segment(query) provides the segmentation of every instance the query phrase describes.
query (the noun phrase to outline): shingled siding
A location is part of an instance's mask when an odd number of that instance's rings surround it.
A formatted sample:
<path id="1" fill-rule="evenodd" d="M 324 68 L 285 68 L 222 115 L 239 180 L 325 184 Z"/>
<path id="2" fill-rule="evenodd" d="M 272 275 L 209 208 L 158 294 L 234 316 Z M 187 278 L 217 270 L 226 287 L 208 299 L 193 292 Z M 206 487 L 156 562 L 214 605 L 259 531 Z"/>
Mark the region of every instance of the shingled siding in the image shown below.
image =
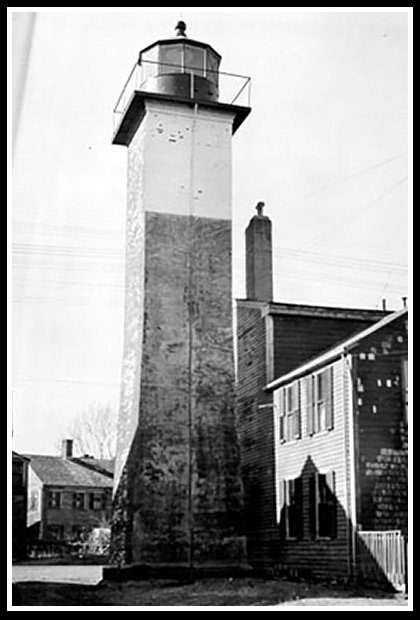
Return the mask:
<path id="1" fill-rule="evenodd" d="M 294 571 L 320 578 L 348 579 L 351 574 L 351 526 L 348 508 L 350 491 L 349 468 L 346 453 L 348 447 L 349 431 L 345 392 L 347 388 L 346 371 L 343 360 L 339 360 L 332 365 L 333 381 L 332 399 L 333 429 L 310 435 L 306 413 L 307 401 L 304 379 L 299 381 L 301 416 L 300 439 L 281 443 L 276 432 L 276 509 L 278 528 L 283 534 L 277 562 L 289 571 Z M 331 537 L 312 534 L 310 521 L 311 509 L 310 489 L 311 479 L 316 474 L 331 474 L 334 480 L 336 504 L 335 533 Z M 302 529 L 299 539 L 289 539 L 282 522 L 285 517 L 284 510 L 285 499 L 282 492 L 284 481 L 293 480 L 298 478 L 302 479 Z"/>
<path id="2" fill-rule="evenodd" d="M 245 497 L 245 528 L 247 536 L 248 561 L 255 564 L 268 561 L 275 556 L 275 541 L 278 537 L 275 524 L 274 487 L 274 438 L 272 408 L 272 395 L 264 392 L 263 388 L 267 382 L 267 368 L 266 355 L 267 319 L 262 314 L 262 306 L 257 308 L 255 303 L 250 305 L 244 304 L 237 304 L 237 410 L 241 451 L 242 473 Z"/>
<path id="3" fill-rule="evenodd" d="M 405 407 L 404 361 L 407 357 L 407 331 L 405 317 L 402 318 L 362 343 L 353 355 L 356 406 L 357 410 L 358 448 L 358 485 L 359 489 L 358 506 L 358 521 L 361 529 L 377 531 L 398 529 L 407 534 L 407 460 L 407 425 Z"/>

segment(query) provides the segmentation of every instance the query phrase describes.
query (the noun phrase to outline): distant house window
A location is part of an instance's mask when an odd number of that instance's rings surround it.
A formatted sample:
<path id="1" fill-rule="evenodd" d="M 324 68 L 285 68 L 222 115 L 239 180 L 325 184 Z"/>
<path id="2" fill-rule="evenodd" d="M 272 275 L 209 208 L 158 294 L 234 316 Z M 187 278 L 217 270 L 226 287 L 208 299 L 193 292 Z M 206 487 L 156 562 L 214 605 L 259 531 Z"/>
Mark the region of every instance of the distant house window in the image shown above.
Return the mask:
<path id="1" fill-rule="evenodd" d="M 308 434 L 311 435 L 324 431 L 333 429 L 333 368 L 332 366 L 322 371 L 307 377 L 305 381 L 306 385 L 307 421 Z"/>
<path id="2" fill-rule="evenodd" d="M 55 540 L 62 540 L 64 535 L 64 526 L 59 524 L 51 524 L 49 525 L 48 526 L 48 534 L 50 539 Z"/>
<path id="3" fill-rule="evenodd" d="M 83 510 L 84 508 L 84 493 L 77 492 L 79 493 L 73 493 L 73 501 L 72 506 L 73 504 L 73 509 L 79 510 Z"/>
<path id="4" fill-rule="evenodd" d="M 83 526 L 75 525 L 77 526 L 72 526 L 72 539 L 76 541 L 83 541 L 86 537 L 86 530 Z"/>
<path id="5" fill-rule="evenodd" d="M 29 510 L 37 510 L 38 508 L 38 491 L 31 491 L 29 503 Z"/>
<path id="6" fill-rule="evenodd" d="M 104 503 L 104 497 L 102 493 L 90 493 L 89 496 L 89 509 L 92 510 L 99 510 L 103 509 Z"/>
<path id="7" fill-rule="evenodd" d="M 295 479 L 282 481 L 282 497 L 283 507 L 280 516 L 280 526 L 283 537 L 287 539 L 298 539 L 302 538 L 303 524 L 302 478 L 300 477 Z"/>
<path id="8" fill-rule="evenodd" d="M 297 381 L 277 391 L 276 400 L 279 418 L 279 440 L 282 442 L 289 441 L 301 438 L 301 419 L 300 396 L 300 385 Z"/>
<path id="9" fill-rule="evenodd" d="M 334 538 L 336 535 L 337 523 L 336 525 L 337 513 L 336 506 L 337 502 L 335 488 L 335 472 L 331 471 L 327 473 L 314 473 L 309 480 L 309 521 L 311 538 Z"/>
<path id="10" fill-rule="evenodd" d="M 59 491 L 49 491 L 48 496 L 48 507 L 51 508 L 55 508 L 57 509 L 61 507 L 61 492 Z"/>

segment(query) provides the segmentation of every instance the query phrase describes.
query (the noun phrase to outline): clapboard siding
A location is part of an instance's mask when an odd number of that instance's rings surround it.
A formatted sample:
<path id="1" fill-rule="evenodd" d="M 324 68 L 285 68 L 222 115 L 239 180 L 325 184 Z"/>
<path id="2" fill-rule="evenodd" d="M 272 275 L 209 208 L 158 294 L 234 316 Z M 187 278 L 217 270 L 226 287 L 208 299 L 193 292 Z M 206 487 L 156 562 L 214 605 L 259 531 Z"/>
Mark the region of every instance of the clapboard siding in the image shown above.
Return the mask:
<path id="1" fill-rule="evenodd" d="M 283 503 L 281 492 L 282 481 L 302 477 L 303 491 L 303 535 L 301 540 L 282 540 L 278 561 L 290 569 L 301 570 L 318 577 L 346 578 L 350 575 L 349 541 L 350 525 L 348 511 L 349 477 L 346 456 L 346 447 L 348 440 L 348 433 L 345 402 L 347 385 L 345 379 L 347 371 L 344 360 L 339 360 L 331 365 L 333 374 L 333 405 L 334 429 L 309 436 L 306 414 L 306 392 L 303 379 L 299 381 L 302 416 L 301 439 L 284 443 L 276 442 L 275 466 L 276 484 L 276 509 L 277 519 L 281 518 Z M 309 515 L 309 477 L 316 472 L 325 473 L 329 471 L 335 472 L 335 491 L 337 503 L 336 537 L 330 540 L 321 539 L 315 540 L 310 538 Z"/>
<path id="2" fill-rule="evenodd" d="M 241 450 L 242 472 L 245 500 L 245 527 L 247 538 L 249 562 L 257 562 L 270 557 L 273 553 L 272 538 L 277 535 L 275 526 L 274 489 L 274 441 L 272 407 L 272 395 L 266 393 L 263 389 L 267 382 L 267 361 L 266 356 L 267 318 L 263 316 L 262 308 L 238 306 L 237 311 L 237 409 Z"/>

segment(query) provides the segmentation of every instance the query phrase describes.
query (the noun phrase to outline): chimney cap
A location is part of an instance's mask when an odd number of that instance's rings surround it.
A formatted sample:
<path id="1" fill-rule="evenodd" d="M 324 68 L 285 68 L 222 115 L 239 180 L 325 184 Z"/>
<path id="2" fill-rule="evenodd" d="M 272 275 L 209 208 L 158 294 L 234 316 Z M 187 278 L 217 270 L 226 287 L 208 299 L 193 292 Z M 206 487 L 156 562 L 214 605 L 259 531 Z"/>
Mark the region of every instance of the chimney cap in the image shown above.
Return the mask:
<path id="1" fill-rule="evenodd" d="M 257 216 L 260 217 L 265 217 L 263 213 L 263 210 L 265 206 L 265 203 L 261 201 L 259 201 L 256 206 L 255 208 L 257 212 Z"/>

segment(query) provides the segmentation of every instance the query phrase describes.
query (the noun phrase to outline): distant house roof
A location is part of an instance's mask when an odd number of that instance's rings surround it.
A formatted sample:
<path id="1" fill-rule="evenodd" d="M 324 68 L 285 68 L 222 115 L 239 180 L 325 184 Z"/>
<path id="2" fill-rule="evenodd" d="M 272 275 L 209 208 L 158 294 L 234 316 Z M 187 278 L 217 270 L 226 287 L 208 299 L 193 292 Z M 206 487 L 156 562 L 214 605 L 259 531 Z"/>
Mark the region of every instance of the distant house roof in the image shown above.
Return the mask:
<path id="1" fill-rule="evenodd" d="M 347 352 L 349 352 L 362 341 L 386 326 L 408 313 L 408 308 L 405 307 L 400 310 L 386 316 L 377 322 L 351 337 L 288 373 L 279 377 L 268 384 L 265 389 L 267 391 L 272 391 L 283 385 L 320 367 L 335 360 Z"/>
<path id="2" fill-rule="evenodd" d="M 83 459 L 65 459 L 57 456 L 25 454 L 30 460 L 30 466 L 36 474 L 45 485 L 58 486 L 91 487 L 98 487 L 107 488 L 112 487 L 112 478 L 109 472 L 103 472 L 92 467 L 88 467 L 83 463 Z M 96 459 L 89 459 L 90 463 Z"/>
<path id="3" fill-rule="evenodd" d="M 30 460 L 26 457 L 14 451 L 12 451 L 12 459 L 16 461 L 27 461 Z"/>
<path id="4" fill-rule="evenodd" d="M 86 456 L 80 457 L 73 457 L 72 460 L 86 467 L 107 475 L 112 478 L 114 473 L 115 463 L 115 459 L 97 459 L 90 456 Z"/>

